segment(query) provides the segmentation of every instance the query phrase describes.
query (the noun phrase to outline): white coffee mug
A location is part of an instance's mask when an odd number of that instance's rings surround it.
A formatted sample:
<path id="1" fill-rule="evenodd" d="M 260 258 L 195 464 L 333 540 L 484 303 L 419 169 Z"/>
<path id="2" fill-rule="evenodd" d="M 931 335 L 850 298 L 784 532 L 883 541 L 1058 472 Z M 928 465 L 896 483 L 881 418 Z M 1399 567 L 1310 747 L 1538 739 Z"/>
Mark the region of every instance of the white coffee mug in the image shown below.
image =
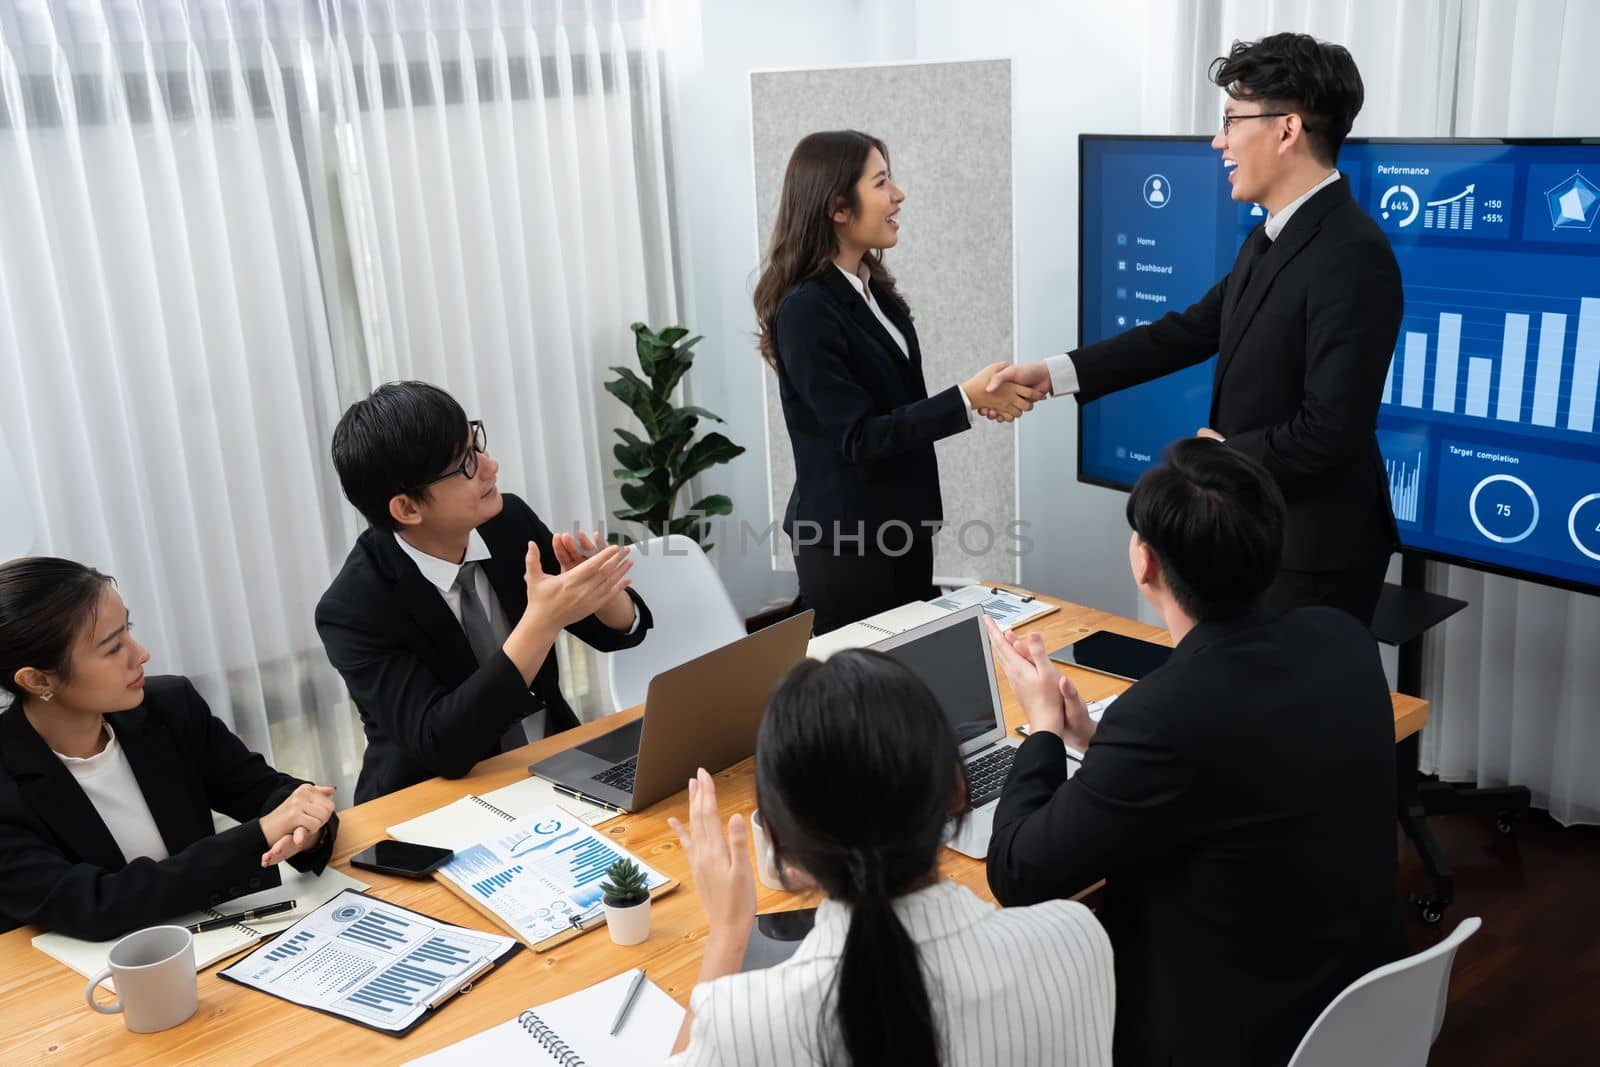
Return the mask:
<path id="1" fill-rule="evenodd" d="M 758 808 L 750 815 L 750 823 L 756 859 L 758 877 L 762 885 L 770 889 L 785 890 L 786 888 L 781 881 L 775 859 L 775 853 Z"/>
<path id="2" fill-rule="evenodd" d="M 107 966 L 90 980 L 85 991 L 85 1000 L 94 1011 L 106 1014 L 122 1013 L 129 1032 L 150 1033 L 168 1029 L 189 1019 L 198 1010 L 197 981 L 192 933 L 180 926 L 168 925 L 148 928 L 123 937 L 110 951 Z M 94 997 L 98 986 L 111 977 L 119 1000 L 109 1005 L 99 1004 Z"/>

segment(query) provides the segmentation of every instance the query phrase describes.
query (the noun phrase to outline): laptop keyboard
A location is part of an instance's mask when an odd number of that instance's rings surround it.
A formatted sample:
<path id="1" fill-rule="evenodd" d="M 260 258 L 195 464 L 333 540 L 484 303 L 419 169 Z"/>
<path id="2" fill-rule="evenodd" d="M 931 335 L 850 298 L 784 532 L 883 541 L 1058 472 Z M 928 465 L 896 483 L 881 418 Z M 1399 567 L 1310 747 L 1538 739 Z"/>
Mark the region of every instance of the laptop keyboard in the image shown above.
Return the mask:
<path id="1" fill-rule="evenodd" d="M 616 764 L 597 775 L 592 776 L 592 780 L 628 793 L 634 789 L 638 757 L 634 756 L 623 762 Z"/>
<path id="2" fill-rule="evenodd" d="M 966 764 L 971 808 L 976 809 L 993 800 L 998 796 L 1010 772 L 1017 748 L 1003 744 Z"/>

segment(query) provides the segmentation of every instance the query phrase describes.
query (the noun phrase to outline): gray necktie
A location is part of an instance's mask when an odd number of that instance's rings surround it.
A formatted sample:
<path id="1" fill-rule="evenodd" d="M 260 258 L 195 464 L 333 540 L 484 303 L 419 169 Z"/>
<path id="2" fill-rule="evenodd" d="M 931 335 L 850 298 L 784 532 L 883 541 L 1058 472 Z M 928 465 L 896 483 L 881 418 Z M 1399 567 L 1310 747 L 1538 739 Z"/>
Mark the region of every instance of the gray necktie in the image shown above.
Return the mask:
<path id="1" fill-rule="evenodd" d="M 476 593 L 476 577 L 480 565 L 476 562 L 468 562 L 461 565 L 454 585 L 460 596 L 461 623 L 475 658 L 480 666 L 486 664 L 502 647 L 493 632 L 487 607 Z M 500 741 L 501 752 L 520 747 L 530 741 L 520 720 L 506 730 Z"/>
<path id="2" fill-rule="evenodd" d="M 476 578 L 479 568 L 477 561 L 461 564 L 454 586 L 460 595 L 461 623 L 477 662 L 481 666 L 488 662 L 502 644 L 494 639 L 487 607 L 477 595 Z"/>

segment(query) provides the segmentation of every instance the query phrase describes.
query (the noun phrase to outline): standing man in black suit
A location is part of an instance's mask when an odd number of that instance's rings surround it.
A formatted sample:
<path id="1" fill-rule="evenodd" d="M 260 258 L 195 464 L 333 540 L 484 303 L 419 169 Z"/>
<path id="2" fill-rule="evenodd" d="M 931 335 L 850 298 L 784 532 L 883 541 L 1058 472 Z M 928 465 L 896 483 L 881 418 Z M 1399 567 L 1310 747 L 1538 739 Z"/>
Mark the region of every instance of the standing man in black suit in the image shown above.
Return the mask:
<path id="1" fill-rule="evenodd" d="M 346 412 L 334 432 L 332 453 L 345 495 L 370 522 L 316 609 L 316 625 L 330 660 L 346 682 L 363 720 L 368 742 L 355 794 L 358 804 L 436 775 L 459 778 L 484 758 L 574 726 L 578 720 L 560 691 L 554 643 L 564 627 L 600 652 L 634 647 L 652 624 L 649 611 L 625 578 L 632 562 L 621 549 L 571 534 L 554 534 L 521 499 L 497 491 L 498 462 L 486 452 L 485 428 L 444 391 L 419 381 L 382 385 Z"/>
<path id="2" fill-rule="evenodd" d="M 1338 152 L 1363 102 L 1363 82 L 1348 50 L 1301 34 L 1280 34 L 1235 46 L 1212 64 L 1211 79 L 1230 96 L 1213 148 L 1221 154 L 1235 201 L 1260 203 L 1268 218 L 1248 236 L 1230 273 L 1190 308 L 1074 352 L 1000 371 L 989 384 L 1022 383 L 1086 402 L 1218 356 L 1208 427 L 1198 430 L 1263 463 L 1277 482 L 1289 506 L 1282 566 L 1269 592 L 1269 602 L 1280 608 L 1316 603 L 1337 605 L 1369 625 L 1397 537 L 1384 468 L 1374 431 L 1381 392 L 1401 322 L 1403 297 L 1398 265 L 1380 228 L 1351 196 L 1349 182 L 1335 168 Z"/>
<path id="3" fill-rule="evenodd" d="M 1052 663 L 1038 634 L 1023 640 L 992 628 L 993 646 L 1031 726 L 998 803 L 988 859 L 988 883 L 1002 905 L 1018 905 L 1067 896 L 1105 878 L 1104 924 L 1112 941 L 1117 993 L 1113 1056 L 1119 1067 L 1226 1063 L 1232 1067 L 1283 1067 L 1317 1015 L 1356 977 L 1407 954 L 1397 870 L 1393 711 L 1376 644 L 1348 614 L 1321 605 L 1272 614 L 1261 601 L 1277 569 L 1285 509 L 1281 493 L 1260 464 L 1209 439 L 1185 439 L 1170 446 L 1162 464 L 1144 473 L 1129 497 L 1130 563 L 1141 593 L 1162 617 L 1176 646 L 1168 662 L 1124 692 L 1095 725 L 1070 680 Z M 1067 778 L 1066 744 L 1085 754 L 1077 775 Z"/>

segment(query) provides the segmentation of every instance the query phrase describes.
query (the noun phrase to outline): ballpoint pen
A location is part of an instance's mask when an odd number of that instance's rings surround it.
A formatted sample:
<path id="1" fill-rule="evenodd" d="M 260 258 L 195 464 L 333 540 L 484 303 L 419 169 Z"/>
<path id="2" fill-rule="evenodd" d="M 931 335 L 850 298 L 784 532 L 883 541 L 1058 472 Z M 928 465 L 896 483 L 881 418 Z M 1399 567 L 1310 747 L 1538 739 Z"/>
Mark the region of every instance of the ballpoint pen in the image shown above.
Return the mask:
<path id="1" fill-rule="evenodd" d="M 237 914 L 214 917 L 185 927 L 190 933 L 201 933 L 253 920 L 282 914 L 293 910 L 297 905 L 296 900 L 287 900 L 253 909 Z"/>
<path id="2" fill-rule="evenodd" d="M 552 782 L 552 788 L 559 793 L 589 804 L 617 813 L 626 813 L 624 809 L 591 796 L 582 793 L 575 789 L 558 784 Z"/>
<path id="3" fill-rule="evenodd" d="M 622 1002 L 608 1032 L 608 1036 L 614 1036 L 622 1025 L 628 1012 L 635 1000 L 645 976 L 644 968 L 639 968 L 629 985 Z"/>

